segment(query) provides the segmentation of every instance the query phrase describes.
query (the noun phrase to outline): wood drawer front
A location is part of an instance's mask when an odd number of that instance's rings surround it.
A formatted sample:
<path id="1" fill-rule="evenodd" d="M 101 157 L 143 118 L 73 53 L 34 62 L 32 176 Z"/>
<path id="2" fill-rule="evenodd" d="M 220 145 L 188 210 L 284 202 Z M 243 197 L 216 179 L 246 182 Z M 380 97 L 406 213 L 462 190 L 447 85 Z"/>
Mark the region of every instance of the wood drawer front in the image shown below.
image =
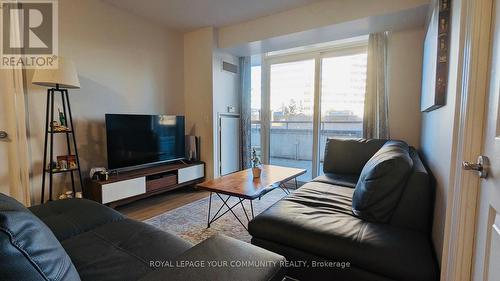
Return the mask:
<path id="1" fill-rule="evenodd" d="M 145 177 L 138 178 L 106 184 L 102 184 L 102 203 L 104 204 L 134 196 L 146 193 L 146 182 Z"/>
<path id="2" fill-rule="evenodd" d="M 168 187 L 171 187 L 177 184 L 177 175 L 173 174 L 172 175 L 168 175 L 161 178 L 146 181 L 146 190 L 147 192 L 151 192 L 160 189 L 168 189 Z"/>
<path id="3" fill-rule="evenodd" d="M 197 179 L 205 177 L 204 176 L 204 164 L 200 164 L 200 165 L 191 166 L 186 168 L 179 169 L 178 172 L 178 182 L 179 184 Z"/>

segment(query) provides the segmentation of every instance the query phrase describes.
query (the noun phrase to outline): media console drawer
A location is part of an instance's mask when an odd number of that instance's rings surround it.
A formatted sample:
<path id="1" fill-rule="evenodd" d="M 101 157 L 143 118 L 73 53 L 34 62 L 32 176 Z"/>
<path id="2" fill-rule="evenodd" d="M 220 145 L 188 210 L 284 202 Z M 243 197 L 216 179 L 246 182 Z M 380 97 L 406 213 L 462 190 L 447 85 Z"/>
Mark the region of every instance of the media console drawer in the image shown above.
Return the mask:
<path id="1" fill-rule="evenodd" d="M 102 203 L 105 204 L 122 199 L 146 193 L 146 179 L 147 178 L 143 177 L 136 178 L 102 185 Z"/>
<path id="2" fill-rule="evenodd" d="M 159 189 L 170 189 L 176 185 L 177 183 L 177 175 L 173 174 L 168 174 L 170 175 L 164 175 L 160 177 L 151 179 L 147 178 L 146 183 L 146 188 L 147 192 L 151 192 L 155 191 Z"/>
<path id="3" fill-rule="evenodd" d="M 200 165 L 189 166 L 191 167 L 182 168 L 178 170 L 178 184 L 179 184 L 197 179 L 204 177 L 204 164 L 198 164 Z"/>

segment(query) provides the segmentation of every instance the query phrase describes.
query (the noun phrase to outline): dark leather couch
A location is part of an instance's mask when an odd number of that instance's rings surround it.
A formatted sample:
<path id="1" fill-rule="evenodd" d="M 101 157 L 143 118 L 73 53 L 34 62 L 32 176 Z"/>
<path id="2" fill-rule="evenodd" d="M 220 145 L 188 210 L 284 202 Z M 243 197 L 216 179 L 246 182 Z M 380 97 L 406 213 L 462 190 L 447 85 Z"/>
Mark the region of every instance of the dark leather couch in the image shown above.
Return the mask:
<path id="1" fill-rule="evenodd" d="M 128 219 L 116 211 L 92 201 L 81 199 L 70 199 L 55 201 L 28 209 L 12 198 L 0 193 L 0 279 L 5 281 L 66 280 L 74 281 L 83 280 L 141 280 L 145 281 L 164 280 L 282 280 L 284 275 L 283 257 L 274 253 L 234 239 L 222 236 L 214 236 L 195 246 L 176 236 L 141 222 Z M 225 267 L 222 261 L 227 263 L 236 260 L 270 261 L 267 267 L 236 267 L 229 264 Z M 220 267 L 208 267 L 208 261 L 217 261 Z M 200 261 L 204 266 L 196 266 Z"/>
<path id="2" fill-rule="evenodd" d="M 252 243 L 285 256 L 290 261 L 304 260 L 308 262 L 309 268 L 290 268 L 287 274 L 300 280 L 385 281 L 389 280 L 428 281 L 439 280 L 439 271 L 431 240 L 431 229 L 434 191 L 430 182 L 429 174 L 415 149 L 406 146 L 406 153 L 411 158 L 412 166 L 407 177 L 391 194 L 384 195 L 383 200 L 392 200 L 395 207 L 390 211 L 391 215 L 385 223 L 367 221 L 353 214 L 352 199 L 361 173 L 366 163 L 386 144 L 387 140 L 341 140 L 329 139 L 326 146 L 324 169 L 325 174 L 304 185 L 257 216 L 249 225 L 249 231 L 252 236 Z M 316 263 L 320 261 L 329 261 L 340 262 L 335 264 Z"/>

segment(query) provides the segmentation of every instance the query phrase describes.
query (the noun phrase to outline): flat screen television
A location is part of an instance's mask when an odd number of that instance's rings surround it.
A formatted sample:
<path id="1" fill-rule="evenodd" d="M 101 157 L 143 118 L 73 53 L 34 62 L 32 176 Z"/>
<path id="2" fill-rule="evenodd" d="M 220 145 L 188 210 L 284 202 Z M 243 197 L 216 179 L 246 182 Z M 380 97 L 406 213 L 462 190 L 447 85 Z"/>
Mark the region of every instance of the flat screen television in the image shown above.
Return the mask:
<path id="1" fill-rule="evenodd" d="M 105 116 L 107 139 L 107 146 L 108 168 L 114 170 L 129 168 L 148 166 L 185 158 L 185 116 L 154 115 L 106 114 Z"/>

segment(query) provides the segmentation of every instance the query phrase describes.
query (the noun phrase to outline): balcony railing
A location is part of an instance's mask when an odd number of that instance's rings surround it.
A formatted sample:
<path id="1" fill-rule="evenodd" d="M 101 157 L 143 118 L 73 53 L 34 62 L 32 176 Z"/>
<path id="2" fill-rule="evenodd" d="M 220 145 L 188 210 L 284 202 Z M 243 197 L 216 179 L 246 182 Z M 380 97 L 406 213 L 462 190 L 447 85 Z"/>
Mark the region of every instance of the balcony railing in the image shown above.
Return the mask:
<path id="1" fill-rule="evenodd" d="M 311 179 L 312 175 L 311 171 L 312 167 L 313 127 L 313 122 L 309 121 L 272 121 L 270 132 L 270 163 L 277 165 L 306 169 L 308 172 L 299 178 L 300 181 L 307 181 Z M 324 151 L 325 147 L 326 139 L 330 137 L 341 138 L 358 138 L 362 137 L 362 121 L 352 120 L 337 120 L 335 121 L 324 121 L 320 123 L 320 157 L 319 170 L 322 172 Z M 251 139 L 253 148 L 260 154 L 261 121 L 252 121 Z"/>
<path id="2" fill-rule="evenodd" d="M 362 121 L 354 120 L 338 120 L 334 121 L 324 121 L 320 122 L 320 134 L 329 137 L 362 137 Z M 271 136 L 273 133 L 273 131 L 277 133 L 285 130 L 291 132 L 308 134 L 308 132 L 312 133 L 313 121 L 271 121 Z M 261 121 L 251 121 L 252 127 L 252 134 L 256 133 L 260 133 Z"/>
<path id="3" fill-rule="evenodd" d="M 325 130 L 327 126 L 338 126 L 347 127 L 362 126 L 362 120 L 336 120 L 334 121 L 324 121 L 320 122 L 320 130 Z M 295 128 L 291 128 L 292 126 L 299 127 L 306 125 L 310 125 L 312 130 L 313 121 L 271 121 L 271 127 L 281 129 L 297 129 Z M 254 128 L 254 125 L 260 127 L 261 121 L 251 120 L 252 128 Z"/>
<path id="4" fill-rule="evenodd" d="M 271 142 L 270 147 L 270 158 L 278 158 L 310 161 L 312 158 L 312 151 L 313 131 L 312 129 L 313 123 L 309 121 L 271 121 L 270 138 Z M 352 120 L 324 121 L 320 123 L 320 154 L 322 159 L 324 149 L 327 138 L 331 137 L 342 138 L 358 138 L 362 137 L 362 121 Z M 252 129 L 251 133 L 252 139 L 252 146 L 260 151 L 260 139 L 261 129 L 260 131 L 261 122 L 257 121 L 252 121 Z"/>

